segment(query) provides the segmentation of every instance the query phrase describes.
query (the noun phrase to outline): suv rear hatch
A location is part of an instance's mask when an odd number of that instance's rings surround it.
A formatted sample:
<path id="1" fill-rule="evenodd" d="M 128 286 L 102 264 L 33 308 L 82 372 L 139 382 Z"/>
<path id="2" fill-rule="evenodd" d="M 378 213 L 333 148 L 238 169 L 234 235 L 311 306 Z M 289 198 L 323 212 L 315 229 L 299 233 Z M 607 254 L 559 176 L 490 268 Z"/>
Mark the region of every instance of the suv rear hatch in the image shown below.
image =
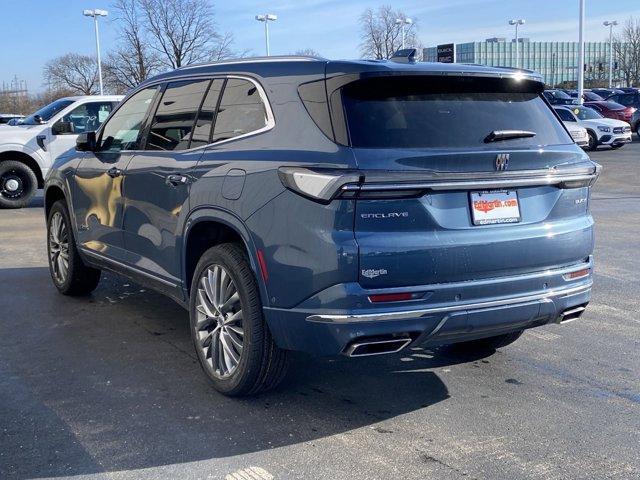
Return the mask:
<path id="1" fill-rule="evenodd" d="M 356 198 L 354 229 L 359 249 L 359 282 L 366 288 L 385 288 L 494 278 L 545 270 L 580 262 L 589 256 L 593 247 L 592 219 L 588 211 L 589 186 L 597 176 L 597 167 L 577 146 L 541 96 L 542 84 L 528 79 L 454 76 L 387 76 L 354 80 L 331 93 L 330 104 L 335 105 L 337 95 L 342 105 L 349 142 L 353 149 L 362 184 L 342 187 Z"/>

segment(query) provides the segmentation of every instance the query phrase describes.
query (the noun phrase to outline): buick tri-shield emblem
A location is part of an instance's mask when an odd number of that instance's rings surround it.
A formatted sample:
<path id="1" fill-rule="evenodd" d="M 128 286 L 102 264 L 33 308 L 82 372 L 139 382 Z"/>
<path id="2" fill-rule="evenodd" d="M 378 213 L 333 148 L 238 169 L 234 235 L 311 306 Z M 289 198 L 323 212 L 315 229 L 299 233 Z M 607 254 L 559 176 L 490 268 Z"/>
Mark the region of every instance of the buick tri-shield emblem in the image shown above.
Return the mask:
<path id="1" fill-rule="evenodd" d="M 509 161 L 510 156 L 511 155 L 507 153 L 497 154 L 495 161 L 495 170 L 498 171 L 504 171 L 507 169 Z"/>

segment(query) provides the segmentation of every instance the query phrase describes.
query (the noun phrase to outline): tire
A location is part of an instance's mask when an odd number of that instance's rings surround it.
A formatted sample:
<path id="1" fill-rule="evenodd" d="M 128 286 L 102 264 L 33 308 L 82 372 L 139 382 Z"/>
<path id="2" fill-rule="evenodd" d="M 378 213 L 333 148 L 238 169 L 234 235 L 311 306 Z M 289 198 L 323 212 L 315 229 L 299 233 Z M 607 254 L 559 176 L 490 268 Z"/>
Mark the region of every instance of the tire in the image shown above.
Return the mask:
<path id="1" fill-rule="evenodd" d="M 35 173 L 30 167 L 23 163 L 18 161 L 2 161 L 0 164 L 0 208 L 22 208 L 28 206 L 37 191 L 38 185 L 38 181 Z"/>
<path id="2" fill-rule="evenodd" d="M 76 246 L 70 219 L 66 205 L 63 200 L 59 200 L 52 205 L 47 220 L 47 250 L 51 277 L 54 284 L 61 294 L 72 296 L 88 295 L 97 287 L 101 274 L 100 270 L 85 265 L 79 254 Z"/>
<path id="3" fill-rule="evenodd" d="M 595 151 L 596 150 L 598 145 L 598 141 L 596 136 L 594 132 L 588 131 L 589 141 L 588 145 L 587 150 L 591 151 Z"/>
<path id="4" fill-rule="evenodd" d="M 640 140 L 640 123 L 639 121 L 636 125 L 636 130 L 635 128 L 636 133 Z"/>
<path id="5" fill-rule="evenodd" d="M 189 307 L 192 340 L 201 366 L 212 385 L 219 392 L 228 396 L 243 396 L 256 394 L 276 387 L 285 376 L 288 363 L 287 352 L 277 347 L 264 320 L 258 285 L 244 250 L 236 244 L 227 243 L 212 247 L 203 254 L 197 265 L 193 276 Z"/>
<path id="6" fill-rule="evenodd" d="M 523 331 L 519 331 L 511 333 L 466 342 L 462 342 L 451 345 L 452 349 L 459 352 L 470 353 L 482 353 L 493 352 L 497 349 L 508 345 L 516 341 L 522 335 Z"/>

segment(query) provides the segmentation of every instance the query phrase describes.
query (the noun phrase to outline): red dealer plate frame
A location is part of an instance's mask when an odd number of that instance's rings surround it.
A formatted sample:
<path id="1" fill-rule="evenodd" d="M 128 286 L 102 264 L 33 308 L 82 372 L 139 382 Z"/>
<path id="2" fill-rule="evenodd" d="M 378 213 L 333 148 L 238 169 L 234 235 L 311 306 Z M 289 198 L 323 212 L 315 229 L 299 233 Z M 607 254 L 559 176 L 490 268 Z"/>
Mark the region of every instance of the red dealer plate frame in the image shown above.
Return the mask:
<path id="1" fill-rule="evenodd" d="M 482 191 L 470 192 L 470 207 L 473 225 L 484 225 L 519 223 L 521 218 L 517 191 L 513 190 L 490 190 Z"/>

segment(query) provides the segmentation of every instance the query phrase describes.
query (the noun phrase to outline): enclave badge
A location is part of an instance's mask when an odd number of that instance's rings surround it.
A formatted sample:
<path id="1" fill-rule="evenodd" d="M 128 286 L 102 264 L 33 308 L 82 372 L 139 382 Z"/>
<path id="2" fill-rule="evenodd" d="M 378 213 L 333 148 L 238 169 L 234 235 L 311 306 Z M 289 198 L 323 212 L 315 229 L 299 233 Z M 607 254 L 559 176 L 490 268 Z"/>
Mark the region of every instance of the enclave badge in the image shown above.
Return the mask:
<path id="1" fill-rule="evenodd" d="M 495 163 L 495 170 L 498 171 L 504 171 L 507 169 L 509 161 L 510 155 L 511 154 L 505 153 L 501 153 L 496 156 Z"/>

